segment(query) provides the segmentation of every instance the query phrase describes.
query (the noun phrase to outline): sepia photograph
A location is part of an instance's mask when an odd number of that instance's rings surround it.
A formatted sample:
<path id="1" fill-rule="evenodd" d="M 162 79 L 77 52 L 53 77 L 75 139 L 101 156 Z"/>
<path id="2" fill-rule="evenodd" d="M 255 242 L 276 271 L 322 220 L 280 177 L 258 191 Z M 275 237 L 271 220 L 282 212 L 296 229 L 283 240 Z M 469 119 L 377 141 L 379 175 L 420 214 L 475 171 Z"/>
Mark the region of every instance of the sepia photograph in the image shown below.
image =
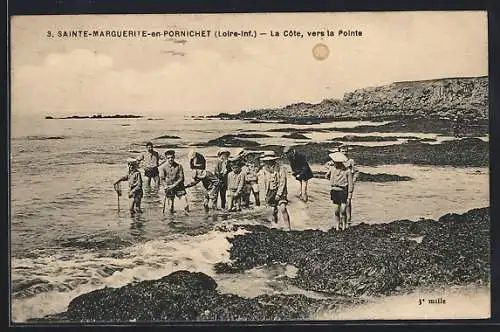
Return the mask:
<path id="1" fill-rule="evenodd" d="M 395 12 L 265 13 L 225 14 L 22 15 L 10 17 L 10 322 L 17 324 L 87 324 L 205 322 L 234 322 L 474 319 L 488 319 L 491 315 L 488 23 L 487 11 L 401 11 Z"/>

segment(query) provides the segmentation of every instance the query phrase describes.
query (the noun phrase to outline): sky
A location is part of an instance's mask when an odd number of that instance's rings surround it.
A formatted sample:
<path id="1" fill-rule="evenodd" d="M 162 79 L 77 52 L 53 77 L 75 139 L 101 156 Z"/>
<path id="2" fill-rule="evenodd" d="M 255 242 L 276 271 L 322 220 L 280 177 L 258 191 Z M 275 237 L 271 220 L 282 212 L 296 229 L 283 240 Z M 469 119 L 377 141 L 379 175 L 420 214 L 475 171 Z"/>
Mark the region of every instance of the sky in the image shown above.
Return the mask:
<path id="1" fill-rule="evenodd" d="M 400 81 L 488 75 L 487 13 L 483 11 L 463 11 L 459 12 L 420 12 L 259 14 L 105 15 L 51 16 L 18 16 L 11 19 L 11 115 L 38 115 L 105 114 L 198 115 L 285 106 L 297 102 L 317 103 L 326 98 L 342 98 L 345 93 L 357 89 Z M 120 38 L 69 38 L 47 37 L 47 32 L 82 30 L 140 30 L 155 31 L 192 29 L 213 31 L 248 30 L 268 33 L 256 38 L 180 38 L 183 42 L 168 37 Z M 362 37 L 309 37 L 306 31 L 324 31 L 328 29 L 337 33 L 339 29 L 362 31 Z M 313 57 L 312 48 L 319 43 L 325 44 L 330 52 L 325 60 L 319 61 Z M 303 37 L 270 37 L 270 31 L 281 32 L 294 29 L 303 33 Z"/>

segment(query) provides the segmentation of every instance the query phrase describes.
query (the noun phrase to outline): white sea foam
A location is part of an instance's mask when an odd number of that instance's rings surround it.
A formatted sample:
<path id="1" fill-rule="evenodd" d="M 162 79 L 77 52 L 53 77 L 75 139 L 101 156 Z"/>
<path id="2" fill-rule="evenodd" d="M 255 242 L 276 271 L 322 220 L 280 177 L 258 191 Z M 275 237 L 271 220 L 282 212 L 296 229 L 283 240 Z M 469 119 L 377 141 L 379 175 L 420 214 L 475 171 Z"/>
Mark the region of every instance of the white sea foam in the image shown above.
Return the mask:
<path id="1" fill-rule="evenodd" d="M 12 259 L 12 268 L 18 274 L 17 278 L 23 278 L 22 271 L 24 267 L 31 267 L 30 272 L 36 271 L 36 275 L 26 276 L 32 278 L 39 278 L 54 288 L 26 298 L 14 298 L 12 302 L 12 317 L 14 321 L 21 322 L 27 319 L 65 311 L 70 301 L 78 295 L 104 287 L 121 287 L 131 282 L 157 279 L 178 270 L 186 270 L 194 272 L 201 272 L 214 276 L 213 264 L 220 262 L 229 262 L 229 244 L 226 238 L 247 232 L 241 229 L 232 232 L 212 231 L 208 233 L 194 237 L 180 234 L 131 246 L 120 251 L 116 258 L 109 254 L 105 255 L 95 252 L 87 252 L 71 259 L 67 258 L 68 252 L 53 252 L 46 256 L 42 253 L 34 258 Z M 120 269 L 109 275 L 103 269 L 107 267 Z"/>

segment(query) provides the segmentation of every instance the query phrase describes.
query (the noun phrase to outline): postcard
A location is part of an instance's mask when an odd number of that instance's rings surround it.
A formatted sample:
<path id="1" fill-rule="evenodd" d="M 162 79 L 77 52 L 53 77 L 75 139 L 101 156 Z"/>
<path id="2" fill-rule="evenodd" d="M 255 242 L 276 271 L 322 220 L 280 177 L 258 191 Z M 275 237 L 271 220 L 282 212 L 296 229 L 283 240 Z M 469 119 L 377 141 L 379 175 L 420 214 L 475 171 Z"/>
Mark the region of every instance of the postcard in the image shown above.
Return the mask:
<path id="1" fill-rule="evenodd" d="M 483 11 L 392 12 L 91 15 L 17 16 L 11 17 L 10 153 L 10 289 L 11 321 L 15 323 L 118 323 L 240 321 L 244 322 L 370 320 L 480 319 L 490 317 L 490 245 L 488 43 L 487 13 Z"/>

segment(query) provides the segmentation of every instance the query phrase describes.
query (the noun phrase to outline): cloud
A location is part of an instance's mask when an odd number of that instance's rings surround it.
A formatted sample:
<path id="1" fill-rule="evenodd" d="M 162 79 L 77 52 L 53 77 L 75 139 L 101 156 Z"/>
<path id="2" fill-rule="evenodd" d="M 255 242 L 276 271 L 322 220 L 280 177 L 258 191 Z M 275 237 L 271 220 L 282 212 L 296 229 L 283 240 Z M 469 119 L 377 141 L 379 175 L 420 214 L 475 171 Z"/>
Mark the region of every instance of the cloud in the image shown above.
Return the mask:
<path id="1" fill-rule="evenodd" d="M 330 48 L 329 58 L 324 61 L 314 61 L 311 51 L 317 39 L 298 39 L 266 38 L 252 41 L 240 39 L 198 40 L 180 44 L 169 41 L 140 40 L 88 41 L 66 41 L 59 44 L 45 42 L 30 49 L 25 42 L 16 44 L 12 74 L 12 114 L 41 114 L 144 113 L 167 114 L 234 112 L 244 109 L 277 107 L 300 101 L 318 102 L 326 98 L 341 98 L 346 91 L 403 80 L 413 80 L 455 76 L 484 75 L 487 71 L 487 45 L 485 19 L 470 21 L 484 23 L 464 25 L 461 19 L 444 24 L 442 16 L 408 14 L 403 16 L 384 14 L 394 19 L 379 17 L 378 22 L 360 26 L 364 32 L 363 38 L 339 38 L 323 40 Z M 436 24 L 441 24 L 439 34 L 433 34 Z"/>
<path id="2" fill-rule="evenodd" d="M 186 52 L 184 57 L 167 57 L 163 65 L 150 70 L 119 69 L 113 68 L 114 60 L 111 56 L 82 49 L 78 49 L 65 53 L 52 53 L 46 56 L 42 64 L 38 66 L 21 66 L 12 71 L 13 83 L 13 112 L 41 112 L 53 114 L 64 113 L 92 114 L 98 112 L 175 112 L 234 111 L 255 105 L 276 105 L 288 103 L 290 96 L 285 93 L 274 93 L 279 89 L 300 89 L 305 92 L 315 87 L 306 88 L 300 78 L 304 74 L 296 68 L 300 63 L 300 58 L 293 54 L 254 52 L 249 49 L 243 49 L 244 56 L 232 57 L 219 52 L 200 49 Z M 318 72 L 320 68 L 310 68 L 308 75 Z"/>
<path id="3" fill-rule="evenodd" d="M 87 71 L 89 70 L 93 71 L 113 67 L 113 59 L 107 55 L 95 52 L 85 49 L 76 49 L 68 53 L 51 53 L 45 58 L 44 65 L 53 69 L 62 69 L 64 70 L 71 69 L 77 72 Z"/>

